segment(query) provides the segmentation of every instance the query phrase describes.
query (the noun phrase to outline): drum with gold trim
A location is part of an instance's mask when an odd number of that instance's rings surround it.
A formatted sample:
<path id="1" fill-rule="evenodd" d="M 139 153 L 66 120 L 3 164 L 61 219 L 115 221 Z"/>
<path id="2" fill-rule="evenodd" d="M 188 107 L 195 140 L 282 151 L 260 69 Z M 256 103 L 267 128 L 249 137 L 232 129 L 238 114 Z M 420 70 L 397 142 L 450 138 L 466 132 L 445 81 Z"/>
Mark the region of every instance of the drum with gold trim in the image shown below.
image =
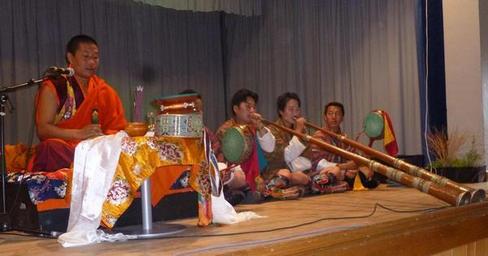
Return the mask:
<path id="1" fill-rule="evenodd" d="M 197 99 L 199 101 L 198 94 L 185 94 L 181 95 L 177 95 L 165 97 L 154 101 L 154 103 L 160 108 L 160 114 L 155 119 L 155 135 L 159 136 L 184 137 L 197 138 L 202 136 L 203 127 L 203 122 L 202 113 L 198 111 Z"/>
<path id="2" fill-rule="evenodd" d="M 188 94 L 174 95 L 161 98 L 154 101 L 154 104 L 159 107 L 162 114 L 184 114 L 198 112 L 198 105 L 197 101 L 199 101 L 198 94 L 194 93 Z"/>

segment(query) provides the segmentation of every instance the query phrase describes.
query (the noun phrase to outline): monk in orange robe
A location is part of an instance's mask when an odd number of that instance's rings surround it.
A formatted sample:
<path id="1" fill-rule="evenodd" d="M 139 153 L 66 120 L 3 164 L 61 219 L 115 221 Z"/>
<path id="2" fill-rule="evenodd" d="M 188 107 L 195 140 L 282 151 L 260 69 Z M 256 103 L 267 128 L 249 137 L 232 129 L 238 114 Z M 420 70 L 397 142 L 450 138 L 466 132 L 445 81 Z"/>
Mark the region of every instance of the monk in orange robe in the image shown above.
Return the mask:
<path id="1" fill-rule="evenodd" d="M 37 146 L 31 169 L 33 171 L 54 171 L 58 169 L 70 167 L 74 158 L 74 150 L 77 144 L 83 140 L 106 134 L 112 134 L 124 129 L 127 124 L 122 104 L 115 90 L 96 74 L 99 64 L 99 51 L 97 42 L 91 37 L 84 35 L 79 35 L 72 38 L 68 43 L 66 49 L 66 57 L 68 64 L 75 72 L 72 77 L 63 76 L 53 77 L 43 83 L 36 97 L 36 122 L 37 134 L 41 142 Z"/>

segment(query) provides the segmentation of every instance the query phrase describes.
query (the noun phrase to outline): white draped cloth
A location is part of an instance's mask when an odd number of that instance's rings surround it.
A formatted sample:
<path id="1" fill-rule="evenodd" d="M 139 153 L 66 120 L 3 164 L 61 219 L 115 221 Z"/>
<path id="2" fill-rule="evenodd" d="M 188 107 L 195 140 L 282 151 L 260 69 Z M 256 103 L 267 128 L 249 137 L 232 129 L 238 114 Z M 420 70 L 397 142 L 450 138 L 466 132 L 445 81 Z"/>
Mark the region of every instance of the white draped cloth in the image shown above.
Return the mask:
<path id="1" fill-rule="evenodd" d="M 112 183 L 113 178 L 121 151 L 122 139 L 128 135 L 122 131 L 116 134 L 98 137 L 90 140 L 85 140 L 78 144 L 75 150 L 72 185 L 69 221 L 67 231 L 58 238 L 58 242 L 65 247 L 80 246 L 99 242 L 105 240 L 106 236 L 101 232 L 97 232 L 101 219 L 102 207 Z"/>

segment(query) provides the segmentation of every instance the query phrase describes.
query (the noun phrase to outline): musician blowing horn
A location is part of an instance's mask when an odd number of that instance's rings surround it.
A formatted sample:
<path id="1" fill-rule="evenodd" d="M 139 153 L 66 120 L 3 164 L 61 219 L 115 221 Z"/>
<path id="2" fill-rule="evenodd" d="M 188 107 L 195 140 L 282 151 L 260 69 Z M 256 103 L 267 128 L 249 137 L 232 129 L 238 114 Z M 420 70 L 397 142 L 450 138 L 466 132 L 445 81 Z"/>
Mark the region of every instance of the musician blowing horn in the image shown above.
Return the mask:
<path id="1" fill-rule="evenodd" d="M 257 111 L 256 107 L 258 100 L 258 95 L 254 92 L 247 89 L 241 89 L 233 95 L 231 103 L 233 117 L 222 124 L 217 131 L 216 135 L 221 145 L 213 149 L 219 161 L 228 167 L 222 170 L 222 179 L 224 183 L 224 194 L 227 200 L 232 204 L 236 204 L 242 201 L 249 203 L 253 203 L 260 202 L 262 198 L 257 189 L 256 179 L 259 175 L 261 166 L 259 161 L 261 152 L 273 152 L 275 145 L 275 139 L 269 130 L 263 124 L 261 115 Z"/>

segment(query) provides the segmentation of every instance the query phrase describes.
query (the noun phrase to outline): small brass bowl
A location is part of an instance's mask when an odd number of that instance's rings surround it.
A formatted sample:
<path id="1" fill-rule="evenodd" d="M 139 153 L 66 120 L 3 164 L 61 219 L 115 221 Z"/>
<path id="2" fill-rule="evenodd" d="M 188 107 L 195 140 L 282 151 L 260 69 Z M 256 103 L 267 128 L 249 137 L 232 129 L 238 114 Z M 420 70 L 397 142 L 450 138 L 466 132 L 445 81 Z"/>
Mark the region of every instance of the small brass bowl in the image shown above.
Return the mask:
<path id="1" fill-rule="evenodd" d="M 125 129 L 125 130 L 129 136 L 134 137 L 140 136 L 144 136 L 148 130 L 148 127 L 146 123 L 138 122 L 130 122 Z"/>

